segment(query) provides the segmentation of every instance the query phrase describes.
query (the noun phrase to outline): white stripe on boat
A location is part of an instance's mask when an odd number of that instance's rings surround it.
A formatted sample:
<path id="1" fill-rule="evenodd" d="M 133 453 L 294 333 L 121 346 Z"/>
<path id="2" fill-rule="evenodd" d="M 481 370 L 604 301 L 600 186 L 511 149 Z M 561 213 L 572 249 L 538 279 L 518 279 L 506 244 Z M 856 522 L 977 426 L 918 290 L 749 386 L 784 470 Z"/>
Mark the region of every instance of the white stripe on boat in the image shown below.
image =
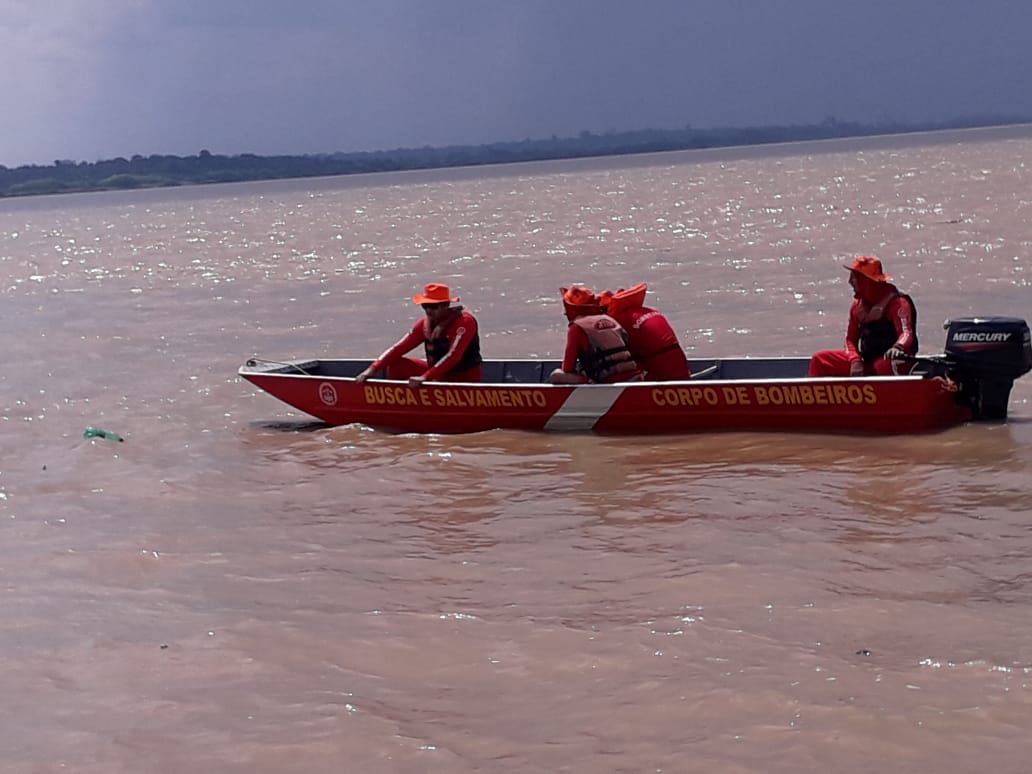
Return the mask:
<path id="1" fill-rule="evenodd" d="M 594 386 L 590 385 L 575 387 L 564 403 L 545 425 L 545 430 L 563 432 L 580 432 L 592 430 L 597 421 L 607 413 L 625 389 L 617 389 L 611 384 Z"/>

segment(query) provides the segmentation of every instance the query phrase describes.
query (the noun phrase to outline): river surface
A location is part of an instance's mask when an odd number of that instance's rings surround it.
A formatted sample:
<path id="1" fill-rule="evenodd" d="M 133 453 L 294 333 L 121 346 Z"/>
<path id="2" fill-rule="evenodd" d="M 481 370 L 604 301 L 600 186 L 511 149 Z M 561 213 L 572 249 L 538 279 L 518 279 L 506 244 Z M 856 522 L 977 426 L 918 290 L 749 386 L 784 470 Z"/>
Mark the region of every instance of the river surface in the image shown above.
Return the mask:
<path id="1" fill-rule="evenodd" d="M 1015 383 L 1007 424 L 974 424 L 919 437 L 733 433 L 648 439 L 494 432 L 461 436 L 395 436 L 356 426 L 325 428 L 236 377 L 248 357 L 376 356 L 418 316 L 410 295 L 428 281 L 446 281 L 479 318 L 486 357 L 561 356 L 565 327 L 557 288 L 572 283 L 614 288 L 645 281 L 691 356 L 802 355 L 841 344 L 850 294 L 843 262 L 874 253 L 917 302 L 922 352 L 942 351 L 944 318 L 993 313 L 1032 319 L 1032 126 L 1012 128 L 441 171 L 0 200 L 0 339 L 8 364 L 0 373 L 0 772 L 153 772 L 696 772 L 736 774 L 1028 771 L 1032 743 L 1032 375 Z M 122 434 L 125 443 L 82 437 L 90 424 Z"/>

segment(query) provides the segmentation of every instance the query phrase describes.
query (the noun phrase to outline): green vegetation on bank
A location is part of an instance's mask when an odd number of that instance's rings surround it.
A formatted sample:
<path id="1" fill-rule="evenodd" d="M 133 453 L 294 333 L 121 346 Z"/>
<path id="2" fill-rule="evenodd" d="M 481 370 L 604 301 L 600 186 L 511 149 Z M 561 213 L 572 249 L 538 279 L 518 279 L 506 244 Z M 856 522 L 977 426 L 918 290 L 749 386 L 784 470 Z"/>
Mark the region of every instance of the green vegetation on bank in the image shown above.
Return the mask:
<path id="1" fill-rule="evenodd" d="M 1029 118 L 997 117 L 951 121 L 946 123 L 865 125 L 830 119 L 815 125 L 666 130 L 656 129 L 598 134 L 582 131 L 577 137 L 441 147 L 404 148 L 384 151 L 318 154 L 296 156 L 220 155 L 203 150 L 195 156 L 154 155 L 104 160 L 92 163 L 58 160 L 52 165 L 28 165 L 10 169 L 0 164 L 0 197 L 308 177 L 493 164 L 775 143 L 979 127 L 1029 122 Z"/>

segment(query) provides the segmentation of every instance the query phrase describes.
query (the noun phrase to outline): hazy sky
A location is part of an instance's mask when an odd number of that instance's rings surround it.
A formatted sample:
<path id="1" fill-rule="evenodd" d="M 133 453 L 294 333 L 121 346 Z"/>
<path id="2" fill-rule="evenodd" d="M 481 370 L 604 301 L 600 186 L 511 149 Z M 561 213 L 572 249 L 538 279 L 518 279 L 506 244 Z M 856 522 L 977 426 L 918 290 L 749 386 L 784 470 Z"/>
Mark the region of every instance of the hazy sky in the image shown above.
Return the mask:
<path id="1" fill-rule="evenodd" d="M 9 167 L 65 159 L 87 161 L 152 153 L 191 155 L 204 148 L 214 153 L 293 154 L 487 142 L 636 129 L 814 123 L 829 117 L 866 122 L 942 120 L 980 114 L 1032 116 L 1032 2 L 1023 0 L 481 0 L 0 0 L 0 163 Z"/>

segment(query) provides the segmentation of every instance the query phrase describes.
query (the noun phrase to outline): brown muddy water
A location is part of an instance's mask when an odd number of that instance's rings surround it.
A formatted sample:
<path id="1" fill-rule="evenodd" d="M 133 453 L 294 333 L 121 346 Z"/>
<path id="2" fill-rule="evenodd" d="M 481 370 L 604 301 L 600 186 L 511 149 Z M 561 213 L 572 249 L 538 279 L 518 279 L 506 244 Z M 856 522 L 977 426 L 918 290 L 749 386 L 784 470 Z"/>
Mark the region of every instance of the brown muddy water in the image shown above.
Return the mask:
<path id="1" fill-rule="evenodd" d="M 875 253 L 918 303 L 922 352 L 941 351 L 944 318 L 984 313 L 1032 318 L 1032 126 L 1007 129 L 429 172 L 0 201 L 0 338 L 8 363 L 0 373 L 0 695 L 0 772 L 726 772 L 730 774 L 1027 771 L 1032 739 L 1032 376 L 1015 384 L 1008 424 L 973 424 L 926 436 L 892 438 L 757 434 L 617 438 L 496 432 L 462 436 L 394 436 L 359 427 L 325 428 L 238 379 L 236 369 L 247 357 L 375 356 L 415 318 L 410 295 L 427 281 L 447 281 L 479 318 L 486 357 L 560 356 L 565 331 L 556 288 L 574 282 L 609 288 L 645 281 L 692 356 L 805 354 L 841 343 L 850 295 L 842 262 Z M 120 432 L 126 442 L 82 438 L 89 424 Z"/>

